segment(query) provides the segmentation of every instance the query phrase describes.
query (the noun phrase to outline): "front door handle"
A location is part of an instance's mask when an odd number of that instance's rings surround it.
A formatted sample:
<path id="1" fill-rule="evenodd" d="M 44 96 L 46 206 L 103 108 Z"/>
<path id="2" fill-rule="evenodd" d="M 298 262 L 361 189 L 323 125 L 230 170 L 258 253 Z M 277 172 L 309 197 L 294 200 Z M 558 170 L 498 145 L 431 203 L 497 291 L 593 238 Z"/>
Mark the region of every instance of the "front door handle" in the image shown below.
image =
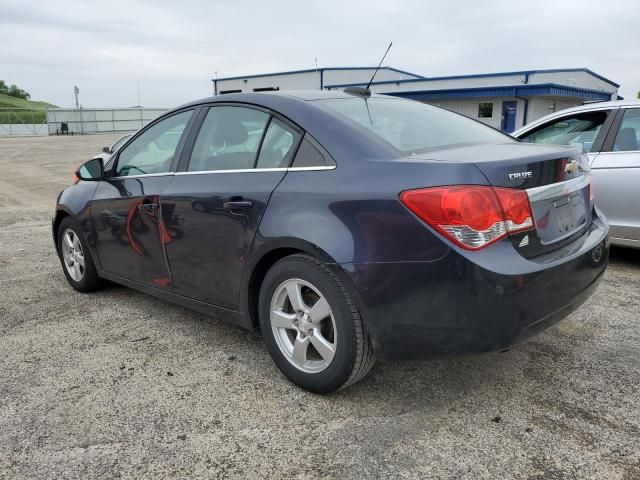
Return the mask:
<path id="1" fill-rule="evenodd" d="M 137 206 L 137 207 L 139 211 L 143 211 L 148 213 L 152 215 L 155 215 L 156 209 L 158 208 L 158 204 L 154 203 L 142 203 Z"/>

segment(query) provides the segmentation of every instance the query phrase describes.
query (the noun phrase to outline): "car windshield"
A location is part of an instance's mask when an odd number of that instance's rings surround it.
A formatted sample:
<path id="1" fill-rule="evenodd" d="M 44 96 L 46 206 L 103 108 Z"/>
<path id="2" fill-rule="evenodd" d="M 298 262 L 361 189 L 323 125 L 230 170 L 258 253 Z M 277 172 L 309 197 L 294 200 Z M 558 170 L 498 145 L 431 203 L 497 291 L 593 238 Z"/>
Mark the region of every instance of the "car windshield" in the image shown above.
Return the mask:
<path id="1" fill-rule="evenodd" d="M 515 142 L 512 138 L 479 122 L 441 108 L 415 101 L 393 98 L 372 97 L 367 99 L 355 97 L 354 98 L 322 99 L 315 101 L 319 106 L 345 117 L 352 122 L 366 129 L 405 154 L 417 153 L 464 144 Z"/>
<path id="2" fill-rule="evenodd" d="M 114 153 L 131 137 L 131 133 L 122 137 L 116 142 L 112 145 L 111 150 L 112 153 Z"/>

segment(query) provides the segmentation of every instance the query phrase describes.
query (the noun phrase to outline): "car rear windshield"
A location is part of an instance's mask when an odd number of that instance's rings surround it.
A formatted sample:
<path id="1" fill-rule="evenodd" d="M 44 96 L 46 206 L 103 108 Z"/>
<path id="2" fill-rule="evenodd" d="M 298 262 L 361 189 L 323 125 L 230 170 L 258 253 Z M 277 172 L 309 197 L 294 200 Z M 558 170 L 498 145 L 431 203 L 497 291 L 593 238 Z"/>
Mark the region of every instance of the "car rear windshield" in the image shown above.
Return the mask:
<path id="1" fill-rule="evenodd" d="M 456 146 L 464 144 L 514 142 L 512 138 L 481 123 L 447 110 L 411 100 L 375 97 L 365 98 L 353 97 L 355 98 L 323 99 L 315 101 L 319 106 L 345 117 L 359 126 L 363 127 L 405 154 L 418 153 L 436 149 Z"/>

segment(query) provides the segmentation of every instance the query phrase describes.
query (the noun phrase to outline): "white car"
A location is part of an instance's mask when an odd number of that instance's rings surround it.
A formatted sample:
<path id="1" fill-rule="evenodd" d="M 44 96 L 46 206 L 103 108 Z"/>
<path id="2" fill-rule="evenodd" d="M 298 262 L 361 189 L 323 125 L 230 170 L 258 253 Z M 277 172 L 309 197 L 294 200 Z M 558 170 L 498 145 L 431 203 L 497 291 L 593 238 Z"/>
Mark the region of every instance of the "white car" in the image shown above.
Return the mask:
<path id="1" fill-rule="evenodd" d="M 515 131 L 512 135 L 524 142 L 573 146 L 580 147 L 588 155 L 593 175 L 594 193 L 598 207 L 604 212 L 610 223 L 611 243 L 640 249 L 640 102 L 618 101 L 610 101 L 588 104 L 556 112 L 541 118 Z"/>

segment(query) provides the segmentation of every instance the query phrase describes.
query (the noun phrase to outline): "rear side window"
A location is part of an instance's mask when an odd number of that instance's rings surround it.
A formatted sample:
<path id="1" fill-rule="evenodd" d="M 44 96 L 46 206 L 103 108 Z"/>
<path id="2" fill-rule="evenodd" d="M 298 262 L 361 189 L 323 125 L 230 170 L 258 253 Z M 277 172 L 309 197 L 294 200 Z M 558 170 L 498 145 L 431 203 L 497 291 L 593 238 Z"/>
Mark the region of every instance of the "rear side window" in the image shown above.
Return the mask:
<path id="1" fill-rule="evenodd" d="M 277 119 L 272 118 L 261 146 L 256 168 L 284 168 L 288 167 L 294 154 L 300 140 L 301 135 Z"/>
<path id="2" fill-rule="evenodd" d="M 307 135 L 305 135 L 296 154 L 292 167 L 298 168 L 303 167 L 333 167 L 336 165 L 334 160 L 329 155 L 317 142 Z"/>
<path id="3" fill-rule="evenodd" d="M 625 112 L 613 146 L 613 151 L 635 151 L 639 150 L 638 140 L 640 137 L 640 108 L 636 108 L 632 109 L 627 109 Z"/>
<path id="4" fill-rule="evenodd" d="M 194 145 L 188 167 L 188 171 L 199 171 L 253 169 L 255 164 L 257 153 L 270 116 L 265 112 L 245 107 L 221 106 L 210 108 L 202 124 Z"/>
<path id="5" fill-rule="evenodd" d="M 571 145 L 581 147 L 584 152 L 590 152 L 594 142 L 607 117 L 608 111 L 598 111 L 567 117 L 545 124 L 519 138 L 528 143 L 551 144 L 560 145 Z"/>

